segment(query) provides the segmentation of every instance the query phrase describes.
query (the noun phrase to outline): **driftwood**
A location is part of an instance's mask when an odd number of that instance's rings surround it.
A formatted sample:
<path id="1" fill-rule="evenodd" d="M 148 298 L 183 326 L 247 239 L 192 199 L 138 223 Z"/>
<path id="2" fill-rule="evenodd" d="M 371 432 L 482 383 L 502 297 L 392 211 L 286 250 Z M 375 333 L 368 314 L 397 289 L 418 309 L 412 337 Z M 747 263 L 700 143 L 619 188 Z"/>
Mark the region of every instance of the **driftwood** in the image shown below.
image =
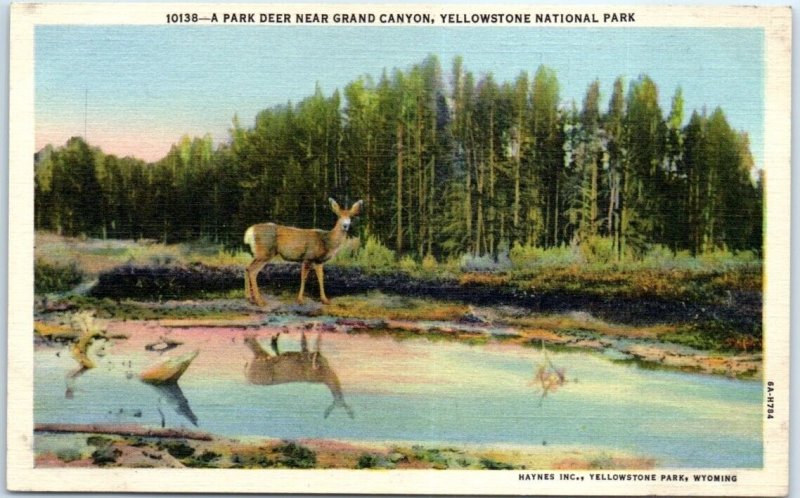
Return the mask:
<path id="1" fill-rule="evenodd" d="M 124 436 L 153 437 L 166 438 L 176 438 L 209 441 L 213 440 L 212 435 L 202 432 L 179 429 L 157 428 L 150 428 L 134 425 L 79 424 L 59 423 L 36 423 L 33 432 L 70 433 L 109 434 Z"/>

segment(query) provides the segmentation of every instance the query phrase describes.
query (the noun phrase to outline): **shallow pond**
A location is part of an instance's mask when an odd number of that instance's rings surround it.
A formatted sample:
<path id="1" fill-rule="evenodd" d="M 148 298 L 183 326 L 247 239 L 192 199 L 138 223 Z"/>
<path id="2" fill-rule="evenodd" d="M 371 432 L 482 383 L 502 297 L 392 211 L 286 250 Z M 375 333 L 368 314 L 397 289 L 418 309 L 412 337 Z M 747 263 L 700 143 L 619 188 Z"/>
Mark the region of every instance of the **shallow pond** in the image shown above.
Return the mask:
<path id="1" fill-rule="evenodd" d="M 494 342 L 481 346 L 423 339 L 396 340 L 389 336 L 325 331 L 321 335 L 320 354 L 301 354 L 301 323 L 283 327 L 233 328 L 208 327 L 166 328 L 152 322 L 112 322 L 108 332 L 128 334 L 129 340 L 96 341 L 88 353 L 99 366 L 70 378 L 77 365 L 66 346 L 37 346 L 35 354 L 35 423 L 136 423 L 155 426 L 198 428 L 218 435 L 421 442 L 448 444 L 519 445 L 607 448 L 655 458 L 658 467 L 762 467 L 761 382 L 643 368 L 587 352 L 555 352 Z M 140 381 L 137 374 L 154 363 L 197 349 L 200 353 L 176 385 L 158 388 Z M 277 345 L 282 356 L 256 359 L 245 338 L 255 334 L 263 350 L 271 351 L 271 337 L 282 331 Z M 183 344 L 163 354 L 145 348 L 163 337 Z M 544 389 L 540 367 L 551 380 L 562 374 L 561 382 Z M 307 334 L 309 352 L 316 352 L 317 331 Z"/>

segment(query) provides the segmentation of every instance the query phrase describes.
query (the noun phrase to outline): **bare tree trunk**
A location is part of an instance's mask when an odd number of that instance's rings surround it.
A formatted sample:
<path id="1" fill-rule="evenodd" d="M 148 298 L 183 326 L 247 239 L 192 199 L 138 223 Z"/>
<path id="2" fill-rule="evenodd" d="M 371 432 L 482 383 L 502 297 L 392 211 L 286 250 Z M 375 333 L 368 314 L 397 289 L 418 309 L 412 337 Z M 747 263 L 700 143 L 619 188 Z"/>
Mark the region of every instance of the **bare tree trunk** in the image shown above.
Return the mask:
<path id="1" fill-rule="evenodd" d="M 472 194 L 471 190 L 472 174 L 472 167 L 470 159 L 469 151 L 466 151 L 465 155 L 466 159 L 466 174 L 465 197 L 465 223 L 468 247 L 466 248 L 468 252 L 472 252 L 473 248 L 469 246 L 472 233 Z"/>
<path id="2" fill-rule="evenodd" d="M 429 197 L 427 205 L 428 207 L 428 221 L 427 225 L 428 229 L 428 236 L 427 255 L 432 255 L 433 234 L 432 223 L 434 212 L 433 214 L 433 209 L 435 190 L 435 156 L 430 159 L 430 171 L 429 176 L 430 182 Z"/>
<path id="3" fill-rule="evenodd" d="M 560 180 L 557 170 L 554 176 L 555 176 L 555 194 L 553 212 L 554 221 L 553 240 L 553 246 L 558 246 L 559 219 L 559 204 L 560 184 Z"/>
<path id="4" fill-rule="evenodd" d="M 624 254 L 626 242 L 627 228 L 629 222 L 628 203 L 631 198 L 630 187 L 630 182 L 628 177 L 627 166 L 623 160 L 620 170 L 620 190 L 619 207 L 620 217 L 618 230 L 619 230 L 618 260 L 621 260 Z"/>
<path id="5" fill-rule="evenodd" d="M 495 176 L 494 145 L 494 108 L 491 109 L 489 123 L 489 167 L 490 171 L 489 194 L 488 202 L 489 202 L 489 217 L 488 243 L 487 248 L 489 253 L 494 256 L 496 251 L 496 228 L 495 193 L 496 174 Z"/>
<path id="6" fill-rule="evenodd" d="M 422 129 L 421 110 L 418 105 L 416 139 L 417 160 L 418 178 L 418 204 L 417 208 L 418 228 L 417 254 L 421 256 L 423 250 L 426 230 L 425 223 L 425 208 L 424 204 L 426 199 L 425 192 L 425 169 L 423 165 L 422 148 Z"/>
<path id="7" fill-rule="evenodd" d="M 402 251 L 402 232 L 403 190 L 403 125 L 400 121 L 397 126 L 397 188 L 396 197 L 397 221 L 396 244 L 396 250 L 398 254 Z"/>
<path id="8" fill-rule="evenodd" d="M 520 207 L 521 187 L 520 182 L 521 159 L 518 152 L 514 162 L 514 193 L 513 216 L 512 242 L 516 241 L 519 236 L 520 218 Z"/>
<path id="9" fill-rule="evenodd" d="M 372 202 L 371 177 L 372 160 L 371 140 L 371 136 L 368 134 L 367 141 L 366 173 L 366 190 L 365 194 L 366 200 L 366 208 L 367 230 L 370 234 L 374 233 L 372 223 L 373 225 L 373 217 L 368 214 L 372 211 Z"/>
<path id="10" fill-rule="evenodd" d="M 434 112 L 431 113 L 431 119 L 429 124 L 430 128 L 430 145 L 432 153 L 429 162 L 429 168 L 428 172 L 429 186 L 428 194 L 426 203 L 427 205 L 427 255 L 432 255 L 433 233 L 433 208 L 435 193 L 435 172 L 437 144 L 437 110 L 435 102 L 434 104 Z"/>
<path id="11" fill-rule="evenodd" d="M 597 158 L 593 158 L 591 165 L 591 182 L 590 205 L 590 225 L 589 232 L 592 236 L 596 235 L 597 231 L 598 207 L 598 171 Z"/>
<path id="12" fill-rule="evenodd" d="M 475 244 L 475 255 L 479 257 L 482 253 L 482 242 L 484 227 L 483 199 L 484 193 L 484 170 L 485 168 L 483 160 L 479 160 L 478 163 L 477 188 L 477 218 Z"/>

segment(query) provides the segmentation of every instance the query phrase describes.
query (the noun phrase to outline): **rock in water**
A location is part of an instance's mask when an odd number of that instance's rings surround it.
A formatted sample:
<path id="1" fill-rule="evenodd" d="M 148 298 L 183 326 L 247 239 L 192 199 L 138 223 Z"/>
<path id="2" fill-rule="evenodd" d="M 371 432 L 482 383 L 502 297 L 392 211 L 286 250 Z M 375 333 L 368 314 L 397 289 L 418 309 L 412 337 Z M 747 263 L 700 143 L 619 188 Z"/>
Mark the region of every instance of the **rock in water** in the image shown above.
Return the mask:
<path id="1" fill-rule="evenodd" d="M 199 350 L 179 356 L 171 358 L 150 367 L 141 372 L 139 376 L 142 381 L 153 384 L 172 383 L 177 382 L 178 380 L 199 353 Z"/>

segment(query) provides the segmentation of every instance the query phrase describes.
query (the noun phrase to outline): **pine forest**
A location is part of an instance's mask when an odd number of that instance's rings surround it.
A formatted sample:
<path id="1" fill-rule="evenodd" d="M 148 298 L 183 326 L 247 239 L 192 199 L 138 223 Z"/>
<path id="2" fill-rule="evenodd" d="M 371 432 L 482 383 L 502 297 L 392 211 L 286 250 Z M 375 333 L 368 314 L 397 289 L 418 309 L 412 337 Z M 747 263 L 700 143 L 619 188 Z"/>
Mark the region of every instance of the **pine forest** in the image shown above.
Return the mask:
<path id="1" fill-rule="evenodd" d="M 233 116 L 229 140 L 217 146 L 210 137 L 182 137 L 163 158 L 154 163 L 111 155 L 75 136 L 62 146 L 47 146 L 35 155 L 35 228 L 72 236 L 156 240 L 169 243 L 203 239 L 239 248 L 244 230 L 253 223 L 268 221 L 300 227 L 330 228 L 334 220 L 327 201 L 330 196 L 345 204 L 364 199 L 364 214 L 355 226 L 362 239 L 372 238 L 401 256 L 445 258 L 465 255 L 499 257 L 514 247 L 547 248 L 605 243 L 617 258 L 634 258 L 657 246 L 694 255 L 719 250 L 762 252 L 763 175 L 754 165 L 747 134 L 731 128 L 722 109 L 685 109 L 681 88 L 674 89 L 669 110 L 660 108 L 658 84 L 645 74 L 627 82 L 618 77 L 611 88 L 602 88 L 599 81 L 589 81 L 582 102 L 564 101 L 555 72 L 544 65 L 511 81 L 496 81 L 491 74 L 473 75 L 458 56 L 447 71 L 433 55 L 410 67 L 361 77 L 326 96 L 319 87 L 302 101 L 262 109 L 250 127 Z"/>

